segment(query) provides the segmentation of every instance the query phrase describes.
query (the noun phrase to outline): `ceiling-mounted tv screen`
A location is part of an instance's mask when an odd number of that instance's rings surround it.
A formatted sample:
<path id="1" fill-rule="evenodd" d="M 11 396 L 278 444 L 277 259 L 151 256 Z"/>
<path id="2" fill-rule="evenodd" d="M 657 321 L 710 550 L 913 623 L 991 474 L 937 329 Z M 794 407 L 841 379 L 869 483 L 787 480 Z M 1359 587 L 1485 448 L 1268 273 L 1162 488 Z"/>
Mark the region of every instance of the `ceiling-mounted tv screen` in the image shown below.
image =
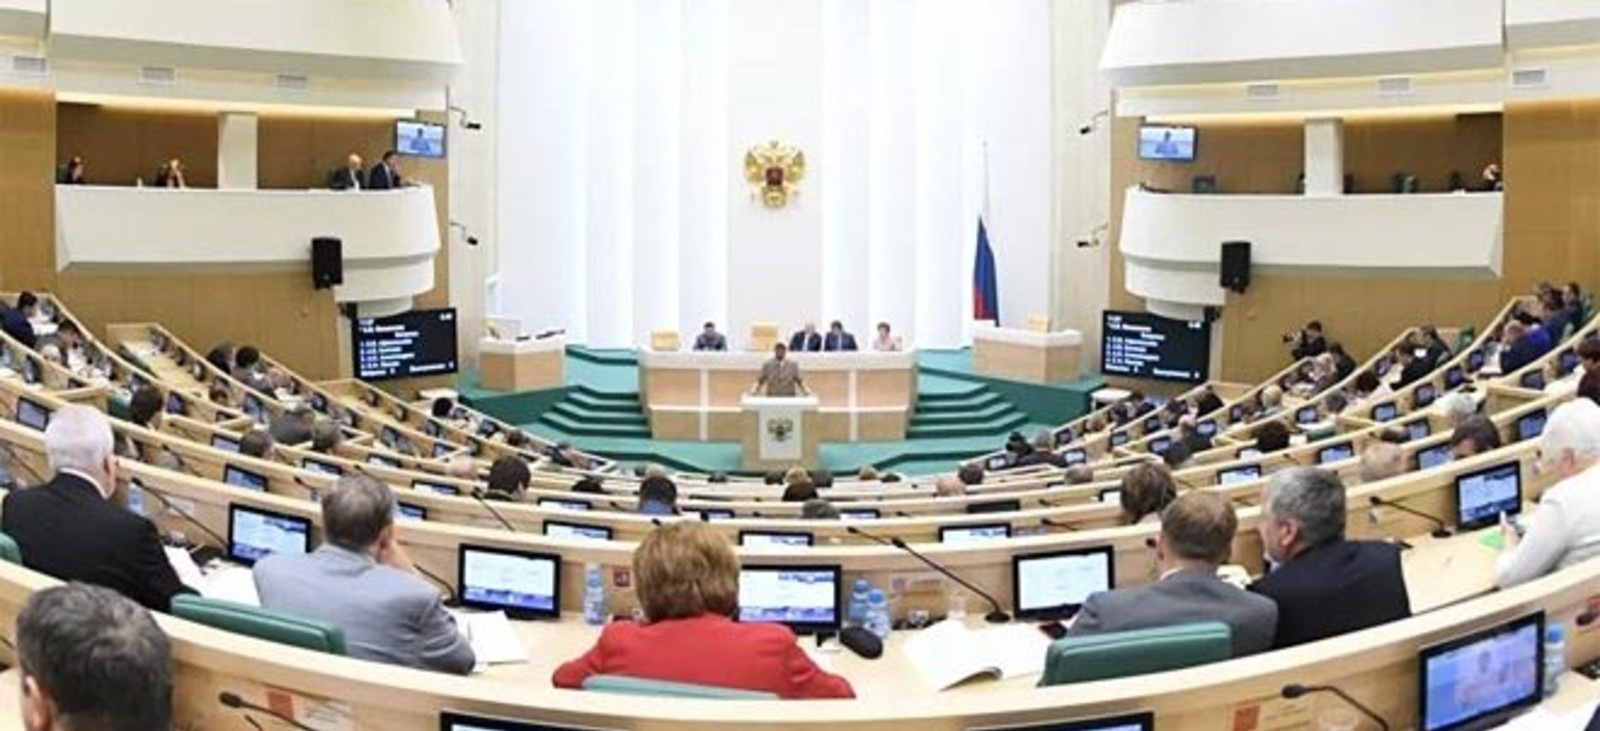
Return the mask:
<path id="1" fill-rule="evenodd" d="M 441 158 L 445 156 L 445 125 L 437 123 L 425 122 L 413 120 L 396 120 L 394 150 L 403 155 L 419 157 Z"/>

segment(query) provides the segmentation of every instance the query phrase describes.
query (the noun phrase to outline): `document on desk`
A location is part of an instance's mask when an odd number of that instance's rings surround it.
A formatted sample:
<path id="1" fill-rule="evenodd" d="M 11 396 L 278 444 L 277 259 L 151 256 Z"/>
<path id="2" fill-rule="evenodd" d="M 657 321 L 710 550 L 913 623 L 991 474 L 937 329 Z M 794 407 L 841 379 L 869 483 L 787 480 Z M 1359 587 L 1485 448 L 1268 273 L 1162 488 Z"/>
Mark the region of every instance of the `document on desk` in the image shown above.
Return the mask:
<path id="1" fill-rule="evenodd" d="M 983 677 L 1002 679 L 1042 674 L 1050 639 L 1031 624 L 1025 623 L 972 629 L 960 622 L 947 620 L 913 633 L 904 644 L 904 651 L 926 683 L 936 691 L 946 690 L 968 680 Z"/>
<path id="2" fill-rule="evenodd" d="M 1600 706 L 1600 701 L 1591 701 L 1564 711 L 1554 711 L 1543 708 L 1537 708 L 1498 727 L 1494 727 L 1494 731 L 1585 731 Z"/>
<path id="3" fill-rule="evenodd" d="M 459 630 L 470 642 L 478 665 L 522 663 L 529 662 L 530 658 L 504 611 L 484 612 L 470 612 L 458 610 L 448 610 L 455 619 Z"/>
<path id="4" fill-rule="evenodd" d="M 233 602 L 250 606 L 260 607 L 261 603 L 254 583 L 252 570 L 247 567 L 230 564 L 223 564 L 207 571 L 204 576 L 202 585 L 194 587 L 206 598 Z"/>

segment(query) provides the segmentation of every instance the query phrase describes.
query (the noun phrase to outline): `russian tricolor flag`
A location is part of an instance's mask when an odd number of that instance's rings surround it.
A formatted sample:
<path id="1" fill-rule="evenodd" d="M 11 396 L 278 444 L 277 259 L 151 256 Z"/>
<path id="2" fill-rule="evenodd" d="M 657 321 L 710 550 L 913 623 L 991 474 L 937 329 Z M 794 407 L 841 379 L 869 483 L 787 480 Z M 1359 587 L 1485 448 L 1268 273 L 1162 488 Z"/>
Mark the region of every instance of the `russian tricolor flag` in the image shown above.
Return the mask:
<path id="1" fill-rule="evenodd" d="M 994 253 L 991 247 L 983 217 L 978 217 L 977 242 L 973 272 L 973 320 L 990 320 L 999 326 L 997 278 Z"/>

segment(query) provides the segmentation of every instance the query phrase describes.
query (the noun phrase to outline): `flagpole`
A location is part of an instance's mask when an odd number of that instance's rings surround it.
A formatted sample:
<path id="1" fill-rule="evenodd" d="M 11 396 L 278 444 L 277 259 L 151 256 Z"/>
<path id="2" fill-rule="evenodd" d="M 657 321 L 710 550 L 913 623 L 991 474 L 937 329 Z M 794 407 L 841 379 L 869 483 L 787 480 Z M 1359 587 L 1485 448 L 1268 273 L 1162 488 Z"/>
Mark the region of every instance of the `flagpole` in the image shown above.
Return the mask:
<path id="1" fill-rule="evenodd" d="M 985 220 L 990 218 L 990 197 L 989 142 L 986 136 L 982 142 L 982 207 L 979 215 Z"/>

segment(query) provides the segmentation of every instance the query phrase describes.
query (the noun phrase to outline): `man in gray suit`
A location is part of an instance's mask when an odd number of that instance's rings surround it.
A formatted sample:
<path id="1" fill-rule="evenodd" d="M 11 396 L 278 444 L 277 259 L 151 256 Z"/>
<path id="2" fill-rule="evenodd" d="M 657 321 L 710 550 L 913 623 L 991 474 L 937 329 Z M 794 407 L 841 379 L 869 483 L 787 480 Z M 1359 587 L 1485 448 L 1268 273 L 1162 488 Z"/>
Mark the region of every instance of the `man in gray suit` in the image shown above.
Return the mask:
<path id="1" fill-rule="evenodd" d="M 782 342 L 773 345 L 773 358 L 763 364 L 758 380 L 751 390 L 751 394 L 760 394 L 765 387 L 765 395 L 775 397 L 789 397 L 811 394 L 804 383 L 797 363 L 786 358 L 788 349 Z"/>
<path id="2" fill-rule="evenodd" d="M 329 622 L 342 628 L 350 657 L 460 674 L 469 673 L 475 664 L 475 653 L 442 605 L 439 593 L 420 576 L 396 539 L 394 524 L 396 501 L 390 490 L 369 476 L 357 474 L 343 476 L 321 496 L 325 542 L 310 554 L 273 554 L 254 566 L 254 580 L 263 608 Z"/>
<path id="3" fill-rule="evenodd" d="M 1088 598 L 1069 630 L 1069 635 L 1086 635 L 1160 627 L 1202 621 L 1220 621 L 1230 626 L 1234 658 L 1266 650 L 1272 645 L 1279 609 L 1271 599 L 1245 591 L 1217 577 L 1217 568 L 1228 559 L 1238 522 L 1231 506 L 1215 494 L 1192 491 L 1176 499 L 1161 514 L 1161 530 L 1155 546 L 1161 577 L 1156 583 L 1094 594 Z"/>

